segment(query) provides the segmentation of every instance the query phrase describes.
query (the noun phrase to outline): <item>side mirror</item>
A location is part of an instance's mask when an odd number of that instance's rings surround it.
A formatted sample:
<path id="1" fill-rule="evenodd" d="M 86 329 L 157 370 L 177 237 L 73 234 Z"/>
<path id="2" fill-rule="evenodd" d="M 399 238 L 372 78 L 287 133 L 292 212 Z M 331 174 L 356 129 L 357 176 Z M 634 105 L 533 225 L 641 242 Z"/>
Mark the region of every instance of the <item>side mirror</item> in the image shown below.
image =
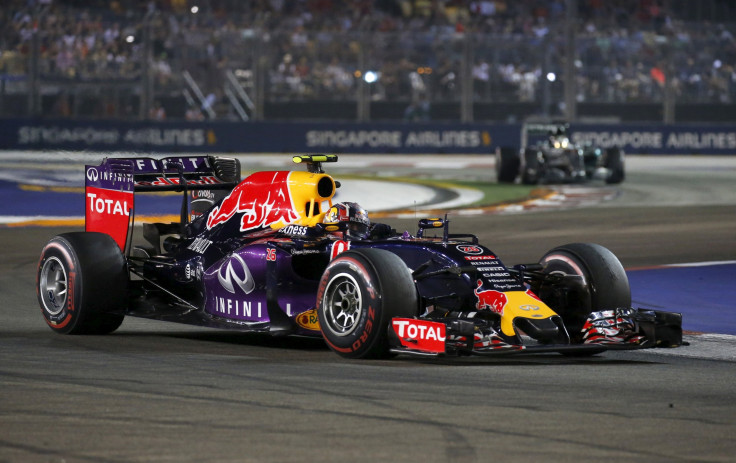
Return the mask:
<path id="1" fill-rule="evenodd" d="M 419 238 L 423 237 L 423 233 L 425 229 L 431 229 L 442 228 L 445 226 L 446 220 L 441 218 L 424 218 L 419 220 L 418 225 L 417 237 Z"/>

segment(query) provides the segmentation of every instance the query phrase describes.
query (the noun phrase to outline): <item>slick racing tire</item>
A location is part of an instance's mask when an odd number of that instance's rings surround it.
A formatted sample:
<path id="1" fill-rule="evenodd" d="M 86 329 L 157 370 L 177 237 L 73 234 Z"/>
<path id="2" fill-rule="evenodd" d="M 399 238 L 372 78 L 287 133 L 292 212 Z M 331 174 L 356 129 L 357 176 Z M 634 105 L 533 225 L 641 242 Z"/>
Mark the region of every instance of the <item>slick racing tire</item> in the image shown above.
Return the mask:
<path id="1" fill-rule="evenodd" d="M 606 175 L 605 182 L 608 184 L 617 184 L 622 182 L 625 178 L 625 166 L 624 153 L 620 148 L 614 147 L 606 150 L 606 158 L 604 167 L 606 168 Z"/>
<path id="2" fill-rule="evenodd" d="M 628 278 L 618 258 L 608 249 L 597 244 L 587 243 L 574 243 L 557 247 L 546 253 L 540 261 L 544 273 L 568 276 L 561 284 L 551 285 L 544 284 L 539 288 L 534 288 L 538 296 L 562 317 L 571 339 L 575 342 L 580 334 L 584 323 L 591 312 L 610 309 L 631 307 L 631 294 Z"/>
<path id="3" fill-rule="evenodd" d="M 73 232 L 59 235 L 50 240 L 42 251 L 37 271 L 37 294 L 44 319 L 54 332 L 64 334 L 107 334 L 118 328 L 124 319 L 128 278 L 125 260 L 117 244 L 109 235 L 93 232 Z"/>
<path id="4" fill-rule="evenodd" d="M 414 281 L 408 268 L 398 256 L 385 250 L 368 248 L 343 252 L 328 265 L 321 279 L 317 296 L 318 316 L 321 330 L 328 346 L 339 355 L 348 358 L 384 358 L 389 356 L 388 331 L 393 317 L 411 317 L 417 315 L 418 299 Z"/>
<path id="5" fill-rule="evenodd" d="M 509 147 L 497 147 L 495 155 L 495 167 L 498 183 L 513 183 L 518 175 L 521 162 L 520 154 L 517 149 Z"/>

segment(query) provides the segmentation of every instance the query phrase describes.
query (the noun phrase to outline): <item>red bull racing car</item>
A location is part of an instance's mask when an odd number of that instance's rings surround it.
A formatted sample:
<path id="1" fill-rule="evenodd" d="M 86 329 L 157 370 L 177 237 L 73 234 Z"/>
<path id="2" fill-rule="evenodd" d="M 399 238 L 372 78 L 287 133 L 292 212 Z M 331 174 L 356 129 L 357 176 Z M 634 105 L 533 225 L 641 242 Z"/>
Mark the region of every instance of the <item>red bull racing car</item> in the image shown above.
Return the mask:
<path id="1" fill-rule="evenodd" d="M 357 204 L 332 202 L 339 184 L 323 170 L 322 164 L 338 161 L 335 155 L 294 156 L 295 163 L 307 166 L 307 170 L 256 172 L 241 180 L 239 160 L 220 157 L 112 158 L 85 169 L 86 231 L 56 235 L 43 249 L 37 271 L 37 293 L 43 317 L 52 330 L 65 334 L 103 334 L 117 330 L 126 315 L 250 332 L 323 337 L 328 346 L 339 355 L 352 358 L 382 357 L 397 354 L 428 356 L 457 355 L 492 355 L 547 352 L 587 355 L 609 350 L 678 346 L 682 343 L 681 314 L 632 308 L 628 280 L 619 260 L 608 250 L 596 244 L 578 243 L 555 247 L 534 263 L 509 266 L 472 234 L 451 233 L 447 218 L 420 218 L 416 232 L 397 232 L 387 224 L 371 222 L 365 210 Z M 149 191 L 179 191 L 183 195 L 179 221 L 175 223 L 146 223 L 134 228 L 136 194 Z"/>

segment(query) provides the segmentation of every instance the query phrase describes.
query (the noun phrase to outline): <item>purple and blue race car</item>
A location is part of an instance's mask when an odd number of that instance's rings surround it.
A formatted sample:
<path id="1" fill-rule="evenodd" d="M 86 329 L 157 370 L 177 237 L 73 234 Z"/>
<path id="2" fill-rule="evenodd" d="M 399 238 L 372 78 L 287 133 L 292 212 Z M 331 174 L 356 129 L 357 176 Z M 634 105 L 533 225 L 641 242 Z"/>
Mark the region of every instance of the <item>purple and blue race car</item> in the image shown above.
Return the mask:
<path id="1" fill-rule="evenodd" d="M 51 239 L 42 251 L 37 274 L 37 293 L 44 319 L 55 332 L 67 334 L 107 334 L 118 328 L 126 315 L 249 332 L 323 337 L 330 349 L 343 356 L 353 358 L 387 357 L 392 354 L 439 355 L 489 355 L 546 352 L 587 355 L 607 350 L 678 346 L 682 343 L 681 314 L 632 308 L 628 279 L 618 259 L 602 246 L 582 242 L 552 248 L 537 263 L 507 266 L 472 234 L 451 234 L 447 218 L 420 218 L 416 233 L 397 232 L 385 223 L 372 223 L 363 207 L 353 202 L 332 202 L 339 184 L 323 170 L 323 164 L 338 161 L 335 155 L 294 156 L 293 162 L 307 166 L 306 171 L 267 171 L 254 173 L 241 180 L 240 161 L 224 157 L 108 158 L 99 165 L 85 167 L 86 231 L 61 234 Z M 183 195 L 178 223 L 144 223 L 142 227 L 134 227 L 135 201 L 138 192 L 178 191 Z"/>

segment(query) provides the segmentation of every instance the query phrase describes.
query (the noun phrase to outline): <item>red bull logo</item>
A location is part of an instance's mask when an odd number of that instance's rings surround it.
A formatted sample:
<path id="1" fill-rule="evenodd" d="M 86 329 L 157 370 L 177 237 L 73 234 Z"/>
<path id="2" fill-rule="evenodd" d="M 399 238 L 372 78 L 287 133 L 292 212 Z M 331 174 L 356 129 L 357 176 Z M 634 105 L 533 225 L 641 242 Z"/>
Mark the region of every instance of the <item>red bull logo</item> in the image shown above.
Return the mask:
<path id="1" fill-rule="evenodd" d="M 279 222 L 286 224 L 296 221 L 299 217 L 292 203 L 292 199 L 287 182 L 290 172 L 286 171 L 279 171 L 275 172 L 258 172 L 251 175 L 233 189 L 231 193 L 223 199 L 222 203 L 210 212 L 207 219 L 207 228 L 210 229 L 229 220 L 237 213 L 243 213 L 240 226 L 241 231 L 266 227 Z"/>
<path id="2" fill-rule="evenodd" d="M 503 310 L 508 301 L 506 294 L 495 290 L 487 290 L 481 291 L 482 281 L 477 279 L 477 286 L 474 292 L 478 298 L 478 302 L 476 304 L 476 309 L 479 310 L 488 309 L 503 316 Z"/>

